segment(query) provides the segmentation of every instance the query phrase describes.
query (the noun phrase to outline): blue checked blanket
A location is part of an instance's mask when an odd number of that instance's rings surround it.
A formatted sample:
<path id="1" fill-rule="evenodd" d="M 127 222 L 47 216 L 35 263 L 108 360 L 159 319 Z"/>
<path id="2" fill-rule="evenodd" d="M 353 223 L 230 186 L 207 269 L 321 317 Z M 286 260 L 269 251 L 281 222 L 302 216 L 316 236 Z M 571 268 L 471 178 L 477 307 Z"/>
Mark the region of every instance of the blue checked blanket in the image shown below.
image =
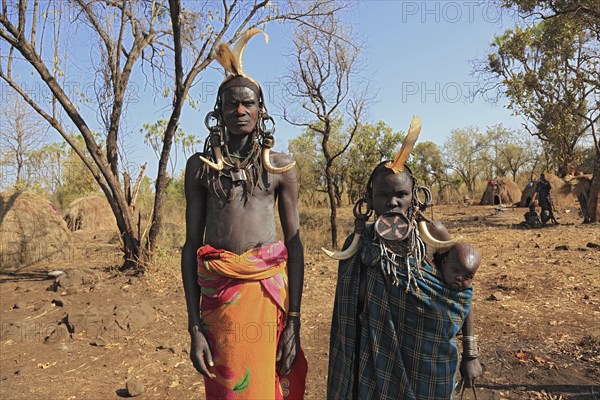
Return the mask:
<path id="1" fill-rule="evenodd" d="M 441 273 L 427 263 L 422 263 L 419 275 L 413 265 L 411 272 L 414 279 L 407 292 L 408 276 L 407 267 L 398 268 L 396 275 L 400 282 L 398 287 L 392 284 L 389 276 L 384 275 L 380 267 L 380 247 L 365 236 L 357 253 L 350 259 L 339 263 L 338 279 L 332 321 L 328 378 L 328 400 L 437 399 L 453 399 L 454 377 L 458 362 L 458 351 L 455 338 L 470 308 L 472 295 L 471 289 L 459 292 L 451 290 L 443 281 Z M 362 312 L 358 313 L 358 296 L 361 264 L 363 268 L 366 291 Z M 347 238 L 345 246 L 349 245 L 351 238 Z"/>

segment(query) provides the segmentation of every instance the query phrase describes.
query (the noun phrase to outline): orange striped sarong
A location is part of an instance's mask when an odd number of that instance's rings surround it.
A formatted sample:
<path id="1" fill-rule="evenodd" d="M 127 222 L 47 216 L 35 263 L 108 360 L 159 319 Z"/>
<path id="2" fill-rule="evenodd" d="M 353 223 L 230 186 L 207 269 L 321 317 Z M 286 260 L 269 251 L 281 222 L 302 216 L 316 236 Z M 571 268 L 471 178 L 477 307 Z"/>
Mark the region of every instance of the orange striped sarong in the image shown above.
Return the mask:
<path id="1" fill-rule="evenodd" d="M 287 251 L 283 243 L 279 242 L 252 249 L 240 255 L 206 245 L 198 249 L 198 283 L 201 288 L 201 303 L 202 329 L 209 343 L 215 365 L 210 369 L 217 377 L 213 379 L 205 378 L 206 398 L 210 400 L 217 399 L 258 399 L 262 400 L 303 399 L 308 364 L 301 349 L 290 373 L 279 377 L 276 371 L 276 353 L 279 336 L 283 329 L 288 302 Z"/>

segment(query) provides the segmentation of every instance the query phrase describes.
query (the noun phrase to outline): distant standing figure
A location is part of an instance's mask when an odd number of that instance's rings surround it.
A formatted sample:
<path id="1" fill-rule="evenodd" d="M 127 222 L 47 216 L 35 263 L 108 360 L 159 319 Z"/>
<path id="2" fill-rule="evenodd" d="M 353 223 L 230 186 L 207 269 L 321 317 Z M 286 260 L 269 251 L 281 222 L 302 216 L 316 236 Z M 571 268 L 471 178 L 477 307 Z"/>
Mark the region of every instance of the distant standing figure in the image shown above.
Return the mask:
<path id="1" fill-rule="evenodd" d="M 542 173 L 536 187 L 536 193 L 541 210 L 541 223 L 544 224 L 550 220 L 555 223 L 558 223 L 554 217 L 553 212 L 550 192 L 552 188 L 550 182 L 546 180 L 544 172 Z"/>

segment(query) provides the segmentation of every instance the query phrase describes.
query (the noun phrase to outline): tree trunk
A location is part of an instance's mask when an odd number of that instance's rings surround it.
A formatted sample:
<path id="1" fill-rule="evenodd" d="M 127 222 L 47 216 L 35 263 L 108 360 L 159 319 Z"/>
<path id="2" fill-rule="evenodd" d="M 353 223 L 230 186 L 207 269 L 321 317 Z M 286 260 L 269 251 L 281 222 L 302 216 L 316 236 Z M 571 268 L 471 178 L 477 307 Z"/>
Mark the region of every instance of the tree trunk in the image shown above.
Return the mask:
<path id="1" fill-rule="evenodd" d="M 474 198 L 474 192 L 475 182 L 475 178 L 468 180 L 467 188 L 468 190 L 469 196 L 470 198 Z"/>
<path id="2" fill-rule="evenodd" d="M 123 248 L 124 255 L 124 262 L 121 268 L 122 271 L 128 270 L 138 274 L 145 272 L 145 265 L 151 261 L 151 254 L 147 246 L 141 244 L 135 232 L 128 232 L 123 235 L 123 241 L 131 243 Z"/>
<path id="3" fill-rule="evenodd" d="M 330 217 L 332 248 L 337 248 L 337 222 L 336 199 L 334 186 L 331 169 L 331 165 L 327 165 L 325 169 L 326 180 L 327 184 L 327 191 L 329 199 L 330 211 Z"/>
<path id="4" fill-rule="evenodd" d="M 336 204 L 338 208 L 342 206 L 342 197 L 341 190 L 339 186 L 339 185 L 334 183 L 335 193 L 336 200 Z"/>
<path id="5" fill-rule="evenodd" d="M 182 108 L 185 101 L 185 97 L 196 75 L 200 71 L 190 73 L 184 82 L 182 71 L 182 55 L 180 9 L 180 2 L 176 0 L 169 0 L 170 15 L 172 23 L 175 54 L 174 62 L 175 70 L 175 83 L 173 103 L 173 107 L 170 118 L 164 133 L 163 142 L 155 188 L 155 199 L 152 217 L 152 223 L 148 234 L 147 245 L 145 238 L 140 238 L 142 241 L 142 246 L 148 253 L 151 258 L 154 253 L 162 225 L 164 192 L 171 181 L 166 172 L 174 135 L 177 129 Z"/>
<path id="6" fill-rule="evenodd" d="M 151 260 L 150 254 L 145 247 L 140 245 L 140 240 L 139 231 L 136 226 L 135 217 L 133 210 L 124 198 L 125 194 L 120 191 L 120 187 L 118 192 L 106 193 L 107 199 L 113 211 L 121 237 L 122 246 L 124 261 L 120 269 L 122 271 L 129 270 L 136 274 L 144 272 L 146 264 Z"/>
<path id="7" fill-rule="evenodd" d="M 590 222 L 597 222 L 600 215 L 600 204 L 599 200 L 600 186 L 600 151 L 597 151 L 594 163 L 593 175 L 588 200 L 588 213 L 590 217 Z"/>

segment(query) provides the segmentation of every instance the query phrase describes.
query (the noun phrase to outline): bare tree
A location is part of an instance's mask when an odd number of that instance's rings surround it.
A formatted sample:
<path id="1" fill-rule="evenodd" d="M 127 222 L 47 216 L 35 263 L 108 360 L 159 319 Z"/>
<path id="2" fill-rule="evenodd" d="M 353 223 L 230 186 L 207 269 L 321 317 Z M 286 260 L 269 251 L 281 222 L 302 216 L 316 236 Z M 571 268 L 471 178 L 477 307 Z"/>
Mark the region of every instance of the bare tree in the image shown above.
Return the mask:
<path id="1" fill-rule="evenodd" d="M 58 132 L 83 161 L 106 196 L 115 215 L 122 239 L 125 262 L 123 266 L 141 272 L 153 254 L 162 220 L 164 191 L 169 181 L 167 170 L 173 139 L 190 90 L 200 74 L 213 60 L 212 52 L 217 43 L 227 38 L 233 43 L 246 29 L 275 21 L 289 20 L 298 23 L 310 23 L 314 29 L 319 28 L 318 17 L 334 14 L 338 7 L 334 0 L 318 0 L 302 2 L 279 2 L 272 8 L 267 0 L 247 2 L 235 0 L 217 2 L 183 3 L 178 0 L 161 1 L 145 0 L 74 0 L 70 2 L 41 2 L 37 0 L 9 2 L 3 0 L 0 15 L 0 36 L 2 43 L 0 57 L 0 77 Z M 148 76 L 150 86 L 160 90 L 163 83 L 172 105 L 163 137 L 155 186 L 154 206 L 149 226 L 142 227 L 131 202 L 136 196 L 130 190 L 139 186 L 130 184 L 128 175 L 121 180 L 120 149 L 121 125 L 131 91 L 131 81 L 134 71 Z M 89 49 L 78 48 L 80 54 L 88 53 L 96 71 L 94 85 L 94 101 L 96 116 L 102 121 L 106 147 L 101 148 L 92 134 L 93 118 L 87 117 L 77 106 L 78 93 L 67 90 L 65 77 L 68 73 L 65 62 L 70 60 L 65 54 L 70 45 L 68 34 L 70 29 L 78 29 L 77 36 L 84 34 L 92 38 Z M 52 102 L 43 102 L 30 95 L 12 72 L 15 63 L 28 68 L 51 92 Z M 85 140 L 85 147 L 80 147 L 66 134 L 71 124 Z M 45 53 L 49 49 L 54 52 L 50 57 Z"/>
<path id="2" fill-rule="evenodd" d="M 6 153 L 9 166 L 14 171 L 15 177 L 14 187 L 19 189 L 27 187 L 31 184 L 29 177 L 31 170 L 28 166 L 28 160 L 30 152 L 37 148 L 43 143 L 47 130 L 43 125 L 43 121 L 36 115 L 29 112 L 27 104 L 19 98 L 12 98 L 4 103 L 0 112 L 0 147 L 3 153 Z"/>
<path id="3" fill-rule="evenodd" d="M 361 46 L 354 38 L 350 29 L 342 24 L 335 14 L 321 22 L 319 31 L 305 25 L 298 27 L 294 33 L 294 51 L 290 57 L 294 61 L 283 81 L 289 98 L 300 104 L 300 109 L 296 109 L 290 102 L 284 102 L 281 106 L 285 120 L 293 125 L 308 128 L 318 134 L 325 165 L 324 172 L 330 208 L 330 217 L 332 246 L 337 247 L 337 211 L 336 180 L 334 174 L 334 163 L 348 148 L 354 137 L 368 100 L 368 85 L 352 86 L 361 68 L 360 57 Z M 341 131 L 335 132 L 336 118 L 344 118 L 347 122 Z"/>

